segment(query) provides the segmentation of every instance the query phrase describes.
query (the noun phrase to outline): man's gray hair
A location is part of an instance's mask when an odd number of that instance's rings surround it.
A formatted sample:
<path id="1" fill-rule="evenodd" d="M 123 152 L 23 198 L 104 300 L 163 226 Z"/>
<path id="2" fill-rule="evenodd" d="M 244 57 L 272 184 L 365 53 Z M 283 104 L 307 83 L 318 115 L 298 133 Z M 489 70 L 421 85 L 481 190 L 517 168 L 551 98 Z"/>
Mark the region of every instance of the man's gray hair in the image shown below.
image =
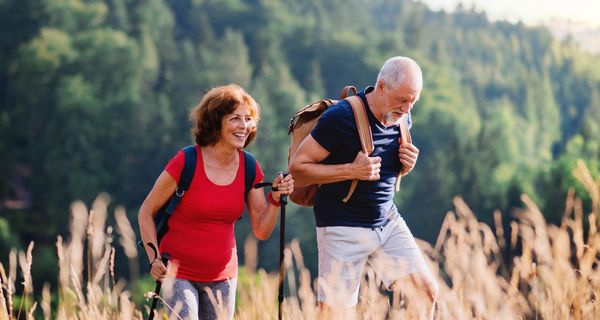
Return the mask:
<path id="1" fill-rule="evenodd" d="M 406 79 L 407 75 L 412 75 L 413 84 L 418 87 L 422 88 L 422 72 L 420 66 L 412 59 L 407 57 L 397 56 L 387 60 L 382 67 L 377 77 L 377 82 L 383 80 L 387 88 L 396 88 L 400 83 Z"/>

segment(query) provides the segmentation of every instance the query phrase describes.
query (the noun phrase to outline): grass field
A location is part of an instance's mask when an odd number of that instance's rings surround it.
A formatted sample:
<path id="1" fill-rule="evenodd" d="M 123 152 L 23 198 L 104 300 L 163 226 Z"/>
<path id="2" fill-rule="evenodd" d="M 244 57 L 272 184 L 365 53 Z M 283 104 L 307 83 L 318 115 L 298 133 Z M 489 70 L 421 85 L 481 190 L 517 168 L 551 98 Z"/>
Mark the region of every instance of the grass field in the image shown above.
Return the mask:
<path id="1" fill-rule="evenodd" d="M 594 181 L 582 162 L 574 174 L 590 193 L 592 212 L 583 212 L 583 204 L 570 192 L 565 203 L 565 215 L 560 225 L 547 225 L 540 211 L 530 198 L 523 194 L 524 209 L 518 212 L 509 230 L 503 230 L 501 212 L 494 213 L 495 226 L 491 227 L 477 220 L 467 205 L 459 197 L 454 200 L 455 210 L 447 214 L 435 245 L 418 241 L 440 285 L 440 292 L 435 310 L 435 319 L 600 319 L 600 235 L 598 231 L 600 208 L 600 179 Z M 122 246 L 129 261 L 130 281 L 136 281 L 139 274 L 137 267 L 138 253 L 133 230 L 123 209 L 115 209 L 116 227 L 106 226 L 107 200 L 101 195 L 89 210 L 80 201 L 72 205 L 71 235 L 68 241 L 59 236 L 56 243 L 59 262 L 59 288 L 44 286 L 41 294 L 34 295 L 31 273 L 33 242 L 25 252 L 11 252 L 8 266 L 0 265 L 0 319 L 144 319 L 148 303 L 135 303 L 124 279 L 114 279 L 115 246 Z M 277 275 L 240 267 L 236 319 L 277 319 Z M 291 294 L 285 300 L 283 308 L 284 319 L 317 319 L 315 290 L 316 284 L 305 267 L 298 243 L 293 240 L 286 249 L 286 278 Z M 364 280 L 356 313 L 359 319 L 410 319 L 418 317 L 411 312 L 410 289 L 394 294 L 390 301 L 370 274 Z M 335 318 L 346 319 L 345 310 L 334 310 Z M 255 244 L 251 239 L 245 244 L 247 252 L 251 252 Z"/>

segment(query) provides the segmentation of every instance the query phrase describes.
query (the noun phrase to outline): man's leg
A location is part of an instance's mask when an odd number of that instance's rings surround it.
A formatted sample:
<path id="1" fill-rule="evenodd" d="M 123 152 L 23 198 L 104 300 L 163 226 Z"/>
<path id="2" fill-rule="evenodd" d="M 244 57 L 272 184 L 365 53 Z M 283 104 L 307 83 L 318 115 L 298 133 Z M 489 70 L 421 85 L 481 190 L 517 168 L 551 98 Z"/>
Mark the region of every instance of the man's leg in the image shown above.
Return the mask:
<path id="1" fill-rule="evenodd" d="M 437 282 L 427 273 L 413 273 L 403 278 L 395 280 L 391 285 L 390 288 L 393 292 L 394 297 L 399 297 L 401 293 L 406 296 L 408 301 L 407 307 L 407 311 L 413 318 L 424 319 L 433 319 L 434 313 L 435 302 L 437 298 L 438 290 Z M 400 301 L 394 301 L 394 305 L 390 307 L 395 308 Z"/>
<path id="2" fill-rule="evenodd" d="M 321 312 L 321 318 L 326 319 L 333 316 L 338 317 L 342 312 L 347 318 L 354 315 L 354 307 L 358 301 L 359 285 L 365 263 L 368 257 L 380 244 L 376 234 L 370 228 L 346 227 L 317 227 L 318 256 L 319 266 L 318 294 L 319 308 Z"/>
<path id="3" fill-rule="evenodd" d="M 415 240 L 403 219 L 396 213 L 391 218 L 389 224 L 380 230 L 383 242 L 382 247 L 375 252 L 369 262 L 373 267 L 388 289 L 396 291 L 393 296 L 397 296 L 399 289 L 409 299 L 408 311 L 419 318 L 433 318 L 433 308 L 438 292 L 438 285 L 430 271 Z"/>

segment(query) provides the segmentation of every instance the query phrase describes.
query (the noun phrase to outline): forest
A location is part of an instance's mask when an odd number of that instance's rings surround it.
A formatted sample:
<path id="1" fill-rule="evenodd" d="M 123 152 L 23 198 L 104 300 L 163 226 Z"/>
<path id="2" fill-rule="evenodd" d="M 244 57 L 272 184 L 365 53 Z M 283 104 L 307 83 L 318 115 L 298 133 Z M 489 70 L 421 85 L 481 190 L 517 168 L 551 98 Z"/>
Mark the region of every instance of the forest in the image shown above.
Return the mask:
<path id="1" fill-rule="evenodd" d="M 412 138 L 421 153 L 415 170 L 403 179 L 401 192 L 395 194 L 397 206 L 415 236 L 433 244 L 456 196 L 461 196 L 481 221 L 492 224 L 495 210 L 501 211 L 507 229 L 519 208 L 523 208 L 522 193 L 537 203 L 547 222 L 559 224 L 565 212 L 565 200 L 570 189 L 583 200 L 584 211 L 591 210 L 590 195 L 572 174 L 580 158 L 595 178 L 600 172 L 600 57 L 581 50 L 573 41 L 556 41 L 547 29 L 500 21 L 491 23 L 484 13 L 462 7 L 451 13 L 431 11 L 421 3 L 405 0 L 281 0 L 0 0 L 0 262 L 6 263 L 11 248 L 23 250 L 34 240 L 32 278 L 57 283 L 56 238 L 68 235 L 71 205 L 77 199 L 90 206 L 99 194 L 110 197 L 109 212 L 123 207 L 137 232 L 136 211 L 167 162 L 180 148 L 193 143 L 187 113 L 210 87 L 233 82 L 244 87 L 262 106 L 257 140 L 248 149 L 256 155 L 268 179 L 287 167 L 288 123 L 295 110 L 322 97 L 336 98 L 343 86 L 352 85 L 363 88 L 374 83 L 381 64 L 392 55 L 412 56 L 423 68 L 424 89 L 412 115 Z M 308 268 L 316 274 L 316 240 L 311 209 L 289 204 L 285 240 L 298 239 Z M 277 270 L 277 229 L 270 240 L 258 243 L 258 266 L 270 271 Z M 242 243 L 251 232 L 247 215 L 235 226 L 240 255 L 245 254 Z M 117 273 L 128 274 L 125 258 L 116 263 Z M 143 274 L 147 272 L 146 258 L 141 254 L 139 265 Z"/>

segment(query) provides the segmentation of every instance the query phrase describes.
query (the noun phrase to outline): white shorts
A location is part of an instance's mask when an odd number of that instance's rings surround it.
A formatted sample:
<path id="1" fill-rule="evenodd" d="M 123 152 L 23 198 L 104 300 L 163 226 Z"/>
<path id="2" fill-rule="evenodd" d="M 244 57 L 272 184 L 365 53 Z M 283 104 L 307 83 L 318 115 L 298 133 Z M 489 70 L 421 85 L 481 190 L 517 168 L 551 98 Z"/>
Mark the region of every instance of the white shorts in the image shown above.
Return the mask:
<path id="1" fill-rule="evenodd" d="M 403 218 L 395 211 L 386 226 L 375 228 L 351 227 L 336 226 L 332 227 L 317 227 L 318 257 L 319 269 L 318 301 L 333 305 L 355 306 L 358 302 L 359 286 L 364 270 L 365 262 L 369 264 L 388 289 L 394 281 L 401 279 L 410 274 L 419 272 L 426 273 L 430 276 L 430 272 L 420 250 L 415 241 Z"/>

